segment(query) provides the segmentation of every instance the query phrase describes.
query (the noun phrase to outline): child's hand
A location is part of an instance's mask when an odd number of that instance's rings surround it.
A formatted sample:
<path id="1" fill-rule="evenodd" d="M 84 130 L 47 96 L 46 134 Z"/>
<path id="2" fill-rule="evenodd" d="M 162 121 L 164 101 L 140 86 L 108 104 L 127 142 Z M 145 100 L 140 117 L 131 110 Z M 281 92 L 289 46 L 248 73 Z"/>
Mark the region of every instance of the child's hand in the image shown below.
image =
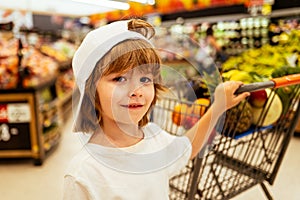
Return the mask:
<path id="1" fill-rule="evenodd" d="M 216 108 L 218 111 L 223 112 L 235 106 L 244 99 L 251 94 L 249 92 L 245 92 L 238 95 L 233 94 L 235 93 L 235 92 L 243 83 L 239 81 L 228 81 L 218 85 L 215 91 L 214 98 L 214 104 Z"/>

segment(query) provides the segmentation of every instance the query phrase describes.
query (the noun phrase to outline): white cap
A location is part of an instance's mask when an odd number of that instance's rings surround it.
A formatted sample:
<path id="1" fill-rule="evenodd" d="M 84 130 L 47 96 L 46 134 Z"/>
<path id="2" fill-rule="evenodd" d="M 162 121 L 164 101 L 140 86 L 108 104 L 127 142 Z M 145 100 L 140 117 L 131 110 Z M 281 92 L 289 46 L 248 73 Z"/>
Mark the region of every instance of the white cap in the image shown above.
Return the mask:
<path id="1" fill-rule="evenodd" d="M 74 122 L 77 122 L 85 90 L 85 85 L 87 80 L 93 71 L 96 66 L 97 62 L 104 56 L 116 45 L 121 42 L 125 40 L 132 39 L 140 39 L 145 40 L 151 44 L 150 41 L 141 34 L 134 31 L 128 30 L 128 24 L 129 20 L 120 21 L 114 22 L 96 29 L 88 33 L 75 53 L 72 62 L 72 64 L 75 80 L 80 93 L 79 101 L 74 102 L 74 95 L 73 98 L 73 106 Z"/>

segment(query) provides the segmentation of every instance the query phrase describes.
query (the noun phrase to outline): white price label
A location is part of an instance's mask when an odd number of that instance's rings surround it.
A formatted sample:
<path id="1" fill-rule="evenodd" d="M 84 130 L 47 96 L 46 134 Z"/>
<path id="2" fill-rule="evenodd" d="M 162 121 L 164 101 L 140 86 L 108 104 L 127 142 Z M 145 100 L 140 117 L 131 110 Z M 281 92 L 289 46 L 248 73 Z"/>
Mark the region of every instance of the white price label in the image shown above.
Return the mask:
<path id="1" fill-rule="evenodd" d="M 11 123 L 19 123 L 30 122 L 31 118 L 30 108 L 29 104 L 23 103 L 19 103 L 21 104 L 8 104 L 7 106 L 7 110 L 8 122 Z"/>

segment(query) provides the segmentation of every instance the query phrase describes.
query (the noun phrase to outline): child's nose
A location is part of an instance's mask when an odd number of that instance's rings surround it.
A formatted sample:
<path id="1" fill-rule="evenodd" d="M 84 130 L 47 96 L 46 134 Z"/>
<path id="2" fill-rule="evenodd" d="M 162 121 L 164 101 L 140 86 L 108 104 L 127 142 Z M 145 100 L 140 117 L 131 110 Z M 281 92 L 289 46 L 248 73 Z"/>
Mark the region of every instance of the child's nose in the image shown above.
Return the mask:
<path id="1" fill-rule="evenodd" d="M 130 92 L 130 97 L 141 97 L 142 95 L 142 91 L 141 87 L 139 87 Z"/>
<path id="2" fill-rule="evenodd" d="M 129 96 L 132 97 L 141 97 L 143 95 L 142 86 L 141 84 L 133 84 L 132 83 L 131 88 L 129 92 Z"/>

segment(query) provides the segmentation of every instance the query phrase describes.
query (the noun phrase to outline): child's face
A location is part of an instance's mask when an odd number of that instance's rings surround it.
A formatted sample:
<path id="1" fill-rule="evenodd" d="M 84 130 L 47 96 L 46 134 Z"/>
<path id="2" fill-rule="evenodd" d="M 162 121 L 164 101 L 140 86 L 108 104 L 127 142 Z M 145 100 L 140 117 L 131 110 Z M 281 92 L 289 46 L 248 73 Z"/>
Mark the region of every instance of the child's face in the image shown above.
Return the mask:
<path id="1" fill-rule="evenodd" d="M 97 91 L 99 95 L 101 107 L 102 108 L 101 113 L 104 125 L 107 120 L 111 121 L 112 120 L 118 123 L 133 124 L 138 125 L 138 122 L 141 120 L 148 110 L 154 98 L 155 92 L 154 87 L 153 76 L 151 73 L 143 72 L 135 68 L 123 74 L 118 74 L 114 73 L 106 76 L 102 76 L 98 82 L 97 87 Z"/>

